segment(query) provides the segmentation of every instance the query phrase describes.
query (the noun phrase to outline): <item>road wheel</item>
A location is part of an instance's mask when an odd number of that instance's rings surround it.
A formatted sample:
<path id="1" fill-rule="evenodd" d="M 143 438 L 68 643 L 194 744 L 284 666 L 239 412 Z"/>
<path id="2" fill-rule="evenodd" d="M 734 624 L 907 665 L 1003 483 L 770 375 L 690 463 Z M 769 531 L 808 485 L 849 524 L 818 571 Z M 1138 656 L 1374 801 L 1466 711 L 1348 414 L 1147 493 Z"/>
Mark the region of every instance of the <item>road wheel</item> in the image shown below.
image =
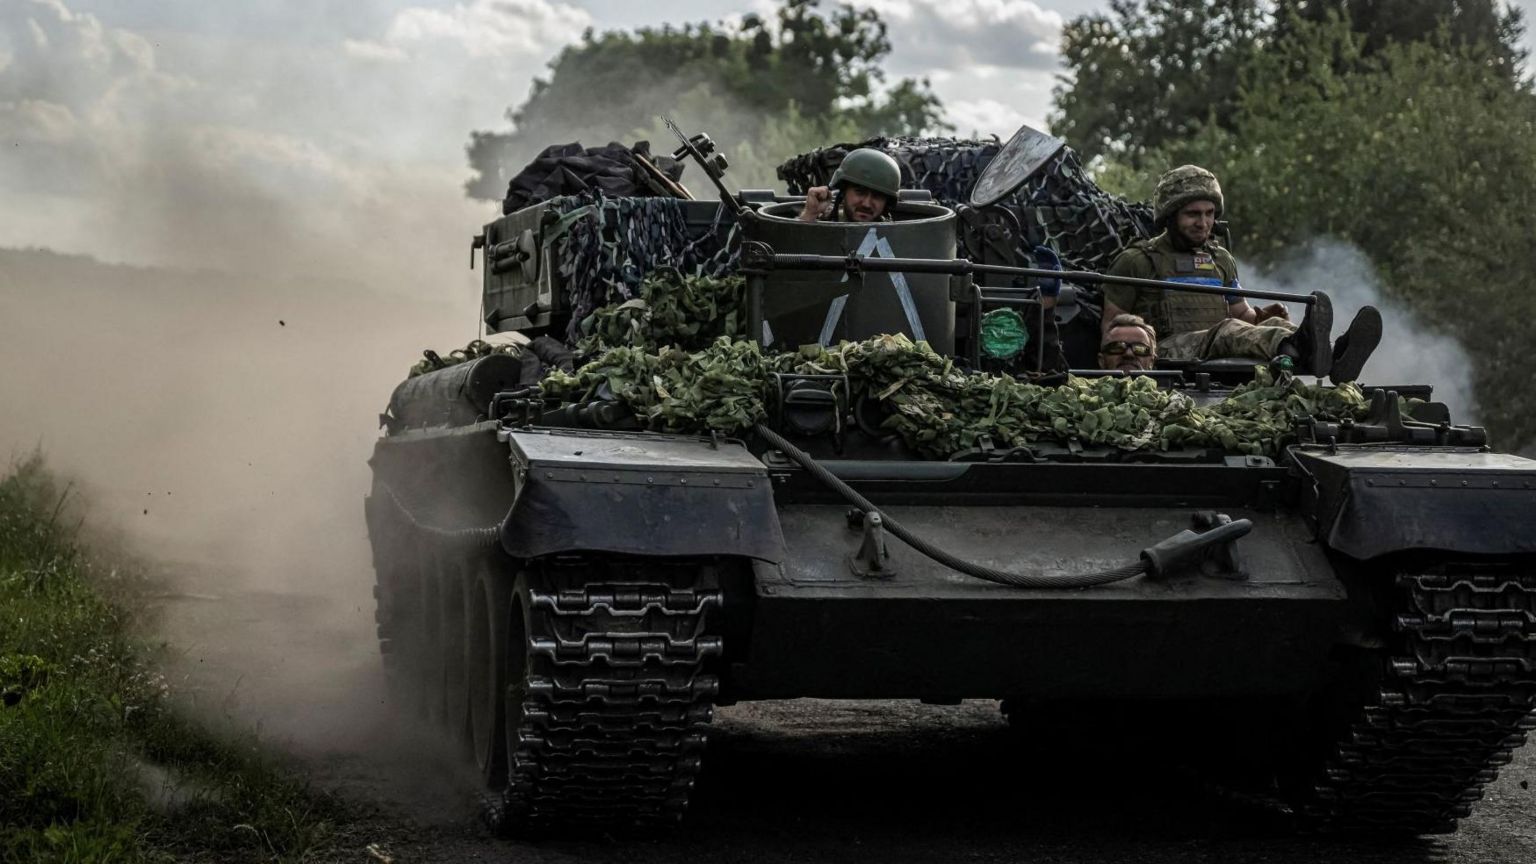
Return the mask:
<path id="1" fill-rule="evenodd" d="M 441 581 L 439 571 L 439 555 L 429 542 L 422 551 L 417 610 L 419 625 L 419 639 L 416 652 L 417 684 L 420 691 L 418 715 L 434 725 L 443 723 L 444 708 L 441 617 L 439 613 L 441 606 Z"/>
<path id="2" fill-rule="evenodd" d="M 416 559 L 410 544 L 410 537 L 397 521 L 381 516 L 370 519 L 371 530 L 383 534 L 373 539 L 380 552 L 375 553 L 375 583 L 373 591 L 376 602 L 375 614 L 376 630 L 379 642 L 386 699 L 393 714 L 414 716 L 417 691 L 413 679 L 414 595 L 410 589 L 414 586 Z M 376 505 L 371 497 L 367 503 L 371 513 Z"/>
<path id="3" fill-rule="evenodd" d="M 440 678 L 443 696 L 443 724 L 453 751 L 467 760 L 470 752 L 468 683 L 466 667 L 467 644 L 466 640 L 468 607 L 466 584 L 469 559 L 462 553 L 440 556 L 439 587 Z"/>
<path id="4" fill-rule="evenodd" d="M 505 564 L 491 555 L 479 562 L 467 596 L 466 643 L 466 667 L 469 704 L 469 727 L 473 758 L 487 787 L 499 789 L 506 781 L 506 749 L 503 701 L 507 681 L 506 672 L 511 591 L 509 574 L 497 564 Z"/>

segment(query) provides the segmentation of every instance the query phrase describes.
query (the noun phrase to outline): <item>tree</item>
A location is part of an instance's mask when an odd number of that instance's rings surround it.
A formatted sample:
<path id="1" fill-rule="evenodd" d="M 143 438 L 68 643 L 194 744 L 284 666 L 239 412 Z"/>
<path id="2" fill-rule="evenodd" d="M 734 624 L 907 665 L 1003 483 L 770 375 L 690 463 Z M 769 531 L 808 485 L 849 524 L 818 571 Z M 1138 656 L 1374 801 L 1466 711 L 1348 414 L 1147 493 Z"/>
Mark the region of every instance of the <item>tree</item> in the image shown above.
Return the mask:
<path id="1" fill-rule="evenodd" d="M 704 24 L 640 29 L 634 32 L 585 33 L 581 43 L 566 47 L 551 64 L 548 78 L 536 79 L 527 101 L 508 112 L 511 132 L 472 132 L 467 156 L 477 175 L 466 185 L 470 196 L 495 199 L 503 195 L 507 179 L 548 144 L 578 140 L 595 145 L 657 127 L 657 114 L 677 114 L 679 107 L 706 108 L 698 117 L 677 117 L 690 128 L 706 129 L 725 146 L 762 139 L 765 131 L 795 111 L 797 123 L 865 134 L 917 134 L 942 128 L 940 105 L 925 82 L 905 78 L 880 95 L 885 76 L 879 65 L 890 50 L 886 27 L 875 10 L 840 6 L 825 14 L 818 0 L 784 0 L 771 21 L 750 14 L 735 28 Z M 671 141 L 661 137 L 657 149 L 671 149 Z M 701 106 L 701 93 L 714 101 Z"/>
<path id="2" fill-rule="evenodd" d="M 1524 28 L 1520 10 L 1504 10 L 1496 0 L 1148 0 L 1111 0 L 1109 14 L 1095 13 L 1075 18 L 1063 30 L 1062 52 L 1067 71 L 1055 89 L 1051 129 L 1088 156 L 1110 156 L 1136 170 L 1147 166 L 1146 154 L 1210 126 L 1234 132 L 1240 72 L 1303 26 L 1324 24 L 1340 15 L 1361 39 L 1351 62 L 1362 63 L 1395 44 L 1434 44 L 1447 50 L 1466 51 L 1506 83 L 1519 80 L 1526 54 L 1518 47 Z"/>
<path id="3" fill-rule="evenodd" d="M 1495 441 L 1509 447 L 1536 442 L 1536 394 L 1529 386 L 1530 331 L 1536 319 L 1536 246 L 1536 147 L 1536 96 L 1528 85 L 1488 74 L 1488 47 L 1460 43 L 1448 31 L 1427 40 L 1387 43 L 1373 50 L 1368 37 L 1336 18 L 1319 22 L 1293 21 L 1291 30 L 1244 68 L 1231 131 L 1213 125 L 1148 157 L 1159 165 L 1193 162 L 1212 168 L 1221 178 L 1245 263 L 1283 267 L 1314 240 L 1335 238 L 1359 247 L 1382 274 L 1385 291 L 1431 328 L 1456 336 L 1472 355 L 1477 403 Z"/>
<path id="4" fill-rule="evenodd" d="M 1077 17 L 1063 28 L 1062 57 L 1069 72 L 1054 89 L 1055 110 L 1049 121 L 1053 131 L 1089 157 L 1111 153 L 1139 168 L 1144 154 L 1210 124 L 1230 129 L 1236 104 L 1238 72 L 1257 50 L 1268 23 L 1262 0 L 1112 0 L 1109 14 L 1096 13 Z"/>
<path id="5" fill-rule="evenodd" d="M 1527 54 L 1519 45 L 1524 32 L 1523 15 L 1518 8 L 1501 9 L 1497 0 L 1342 0 L 1281 0 L 1276 17 L 1277 32 L 1283 34 L 1292 20 L 1320 23 L 1341 12 L 1355 32 L 1361 34 L 1360 57 L 1372 57 L 1390 45 L 1424 41 L 1443 28 L 1445 32 L 1439 43 L 1455 49 L 1468 49 L 1480 55 L 1494 73 L 1509 81 L 1517 80 Z"/>

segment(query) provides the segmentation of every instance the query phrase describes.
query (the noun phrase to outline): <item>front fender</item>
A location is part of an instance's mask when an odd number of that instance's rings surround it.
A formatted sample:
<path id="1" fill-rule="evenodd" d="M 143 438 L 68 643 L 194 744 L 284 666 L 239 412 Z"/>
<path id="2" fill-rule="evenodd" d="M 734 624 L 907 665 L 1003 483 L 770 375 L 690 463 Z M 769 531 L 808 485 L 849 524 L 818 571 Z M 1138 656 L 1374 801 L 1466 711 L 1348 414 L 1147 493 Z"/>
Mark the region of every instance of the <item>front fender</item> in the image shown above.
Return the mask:
<path id="1" fill-rule="evenodd" d="M 583 550 L 650 556 L 745 556 L 777 564 L 784 559 L 784 541 L 766 467 L 739 442 L 668 435 L 564 430 L 514 430 L 501 433 L 510 447 L 516 490 L 513 506 L 502 526 L 501 540 L 506 552 L 520 559 Z"/>
<path id="2" fill-rule="evenodd" d="M 1536 553 L 1536 460 L 1466 448 L 1377 445 L 1342 446 L 1292 451 L 1299 467 L 1312 478 L 1312 513 L 1319 538 L 1329 546 L 1356 559 L 1365 560 L 1389 553 L 1416 550 L 1498 555 Z"/>

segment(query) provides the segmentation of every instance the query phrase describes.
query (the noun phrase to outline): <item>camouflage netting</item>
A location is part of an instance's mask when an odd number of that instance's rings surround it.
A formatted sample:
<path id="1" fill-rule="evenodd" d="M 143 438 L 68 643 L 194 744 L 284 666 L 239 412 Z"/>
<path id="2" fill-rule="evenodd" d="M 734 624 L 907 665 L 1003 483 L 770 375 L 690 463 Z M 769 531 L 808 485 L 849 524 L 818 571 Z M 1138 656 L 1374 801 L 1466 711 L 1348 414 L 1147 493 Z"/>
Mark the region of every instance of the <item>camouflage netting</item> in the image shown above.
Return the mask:
<path id="1" fill-rule="evenodd" d="M 1103 272 L 1126 245 L 1152 235 L 1153 209 L 1148 205 L 1129 202 L 1102 190 L 1088 177 L 1076 152 L 1066 146 L 1000 205 L 1018 217 L 1022 232 L 1016 251 L 1020 261 L 1032 260 L 1031 250 L 1038 244 L 1053 247 L 1070 268 Z M 940 204 L 953 207 L 965 203 L 983 169 L 1002 147 L 997 140 L 966 140 L 947 138 L 881 138 L 819 149 L 788 160 L 778 167 L 778 176 L 788 184 L 791 194 L 803 194 L 808 187 L 826 184 L 844 156 L 853 149 L 869 146 L 891 154 L 902 167 L 904 188 L 928 190 Z"/>
<path id="2" fill-rule="evenodd" d="M 724 206 L 718 207 L 710 224 L 691 224 L 681 201 L 659 197 L 609 197 L 595 190 L 587 194 L 551 198 L 546 205 L 557 222 L 548 230 L 554 269 L 560 274 L 571 318 L 563 337 L 572 346 L 593 335 L 582 328 L 597 308 L 637 299 L 646 276 L 669 268 L 687 276 L 723 277 L 735 273 L 734 219 Z M 1002 205 L 1020 219 L 1024 231 L 1017 250 L 1021 262 L 1028 261 L 1034 244 L 1046 243 L 1057 249 L 1068 266 L 1085 269 L 1104 269 L 1127 243 L 1149 234 L 1151 211 L 1146 205 L 1132 204 L 1102 191 L 1086 176 L 1075 153 L 1065 148 Z M 983 168 L 999 149 L 998 142 L 945 139 L 880 138 L 859 144 L 839 145 L 794 158 L 778 169 L 792 192 L 802 192 L 808 186 L 826 182 L 849 149 L 873 145 L 891 153 L 903 167 L 903 186 L 928 189 L 940 202 L 951 205 L 963 202 Z"/>
<path id="3" fill-rule="evenodd" d="M 600 307 L 637 298 L 646 275 L 667 268 L 689 276 L 721 277 L 735 271 L 735 258 L 729 236 L 736 230 L 724 205 L 716 213 L 715 223 L 700 233 L 697 225 L 691 230 L 681 202 L 668 198 L 609 198 L 597 193 L 552 199 L 548 208 L 560 219 L 553 230 L 552 257 L 566 287 L 572 318 L 564 338 L 573 345 L 583 339 L 582 322 Z"/>
<path id="4" fill-rule="evenodd" d="M 598 332 L 632 340 L 620 346 L 596 337 L 587 344 L 599 353 L 571 373 L 553 371 L 542 382 L 544 397 L 568 403 L 610 398 L 625 404 L 649 429 L 671 432 L 741 432 L 766 416 L 772 373 L 845 374 L 859 397 L 873 398 L 889 411 L 884 425 L 925 456 L 942 459 L 985 444 L 997 448 L 1021 447 L 1037 441 L 1075 442 L 1130 451 L 1215 448 L 1232 453 L 1275 455 L 1300 418 L 1361 419 L 1368 405 L 1360 390 L 1351 383 L 1334 388 L 1310 385 L 1289 376 L 1273 378 L 1265 368 L 1256 367 L 1256 378 L 1216 405 L 1198 406 L 1182 392 L 1159 389 L 1150 377 L 1074 379 L 1059 387 L 1040 387 L 1013 378 L 956 369 L 953 360 L 899 335 L 765 356 L 754 343 L 733 338 L 734 323 L 717 328 L 727 332 L 694 351 L 678 345 L 697 345 L 705 329 L 677 326 L 673 313 L 647 318 L 646 310 L 697 308 L 706 303 L 734 322 L 739 319 L 740 277 L 719 280 L 671 275 L 648 281 L 643 291 L 644 306 L 619 304 L 594 314 Z"/>

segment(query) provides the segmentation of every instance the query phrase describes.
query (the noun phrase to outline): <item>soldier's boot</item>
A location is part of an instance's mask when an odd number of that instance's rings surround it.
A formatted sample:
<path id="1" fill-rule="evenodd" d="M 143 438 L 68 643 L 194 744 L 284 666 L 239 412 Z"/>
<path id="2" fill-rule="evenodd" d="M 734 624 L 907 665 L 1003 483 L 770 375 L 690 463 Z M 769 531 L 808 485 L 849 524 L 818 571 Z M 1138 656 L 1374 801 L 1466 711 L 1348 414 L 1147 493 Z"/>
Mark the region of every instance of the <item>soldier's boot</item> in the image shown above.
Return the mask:
<path id="1" fill-rule="evenodd" d="M 1379 344 L 1383 333 L 1382 319 L 1378 310 L 1371 306 L 1363 306 L 1347 329 L 1333 345 L 1330 378 L 1336 385 L 1356 380 L 1370 355 Z"/>
<path id="2" fill-rule="evenodd" d="M 1301 322 L 1294 333 L 1281 342 L 1276 360 L 1283 369 L 1287 366 L 1296 374 L 1322 377 L 1328 374 L 1332 367 L 1333 353 L 1330 348 L 1331 331 L 1333 320 L 1331 301 L 1325 293 L 1314 292 L 1315 303 L 1309 305 Z"/>

